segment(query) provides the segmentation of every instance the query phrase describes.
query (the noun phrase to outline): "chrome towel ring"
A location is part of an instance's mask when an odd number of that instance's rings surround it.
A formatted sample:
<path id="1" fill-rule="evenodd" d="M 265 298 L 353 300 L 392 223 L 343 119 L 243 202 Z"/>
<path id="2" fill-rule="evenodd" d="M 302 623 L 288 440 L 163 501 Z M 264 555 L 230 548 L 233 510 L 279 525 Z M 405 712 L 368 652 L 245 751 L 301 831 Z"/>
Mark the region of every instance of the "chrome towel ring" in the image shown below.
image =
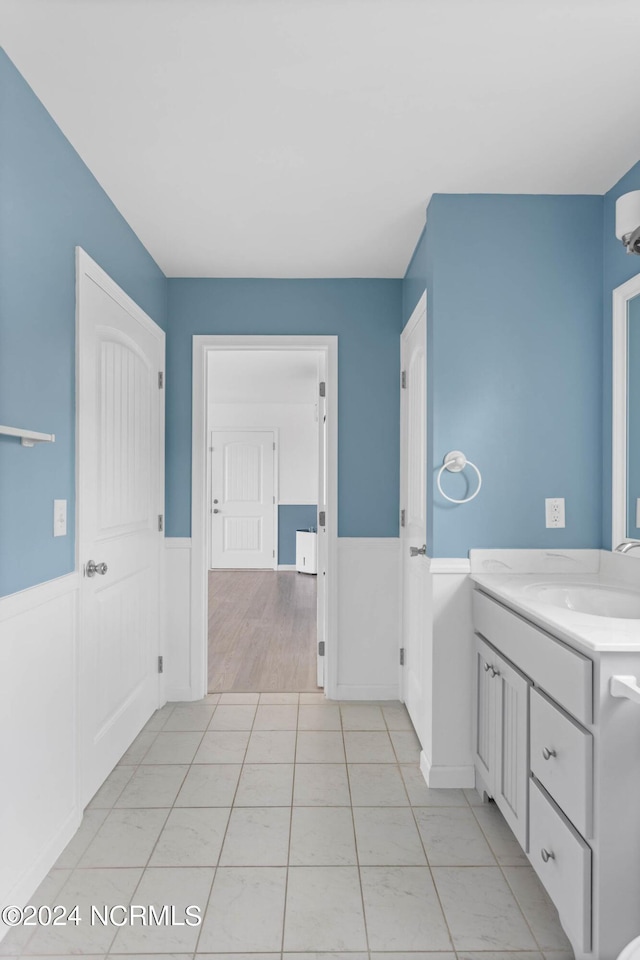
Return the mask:
<path id="1" fill-rule="evenodd" d="M 482 485 L 482 477 L 479 469 L 475 464 L 468 460 L 461 451 L 451 451 L 445 455 L 443 464 L 437 475 L 437 483 L 438 489 L 443 498 L 450 502 L 457 504 L 467 503 L 473 500 L 479 493 Z M 447 495 L 442 488 L 441 481 L 442 476 L 445 469 L 451 472 L 461 472 L 467 465 L 473 468 L 477 475 L 478 482 L 476 490 L 470 496 L 463 499 L 456 499 Z"/>

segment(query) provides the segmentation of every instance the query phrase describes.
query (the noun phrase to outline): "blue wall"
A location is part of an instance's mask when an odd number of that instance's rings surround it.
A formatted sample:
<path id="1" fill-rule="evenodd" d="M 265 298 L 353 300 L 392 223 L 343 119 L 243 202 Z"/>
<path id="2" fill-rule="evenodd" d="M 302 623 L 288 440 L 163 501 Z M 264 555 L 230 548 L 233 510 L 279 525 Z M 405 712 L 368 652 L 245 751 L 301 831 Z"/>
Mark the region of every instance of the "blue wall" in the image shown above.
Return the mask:
<path id="1" fill-rule="evenodd" d="M 169 284 L 169 322 L 167 334 L 167 455 L 167 536 L 191 536 L 191 453 L 192 335 L 199 334 L 338 335 L 338 529 L 342 537 L 393 537 L 398 535 L 399 466 L 399 340 L 402 312 L 402 280 L 340 280 L 170 279 Z"/>
<path id="2" fill-rule="evenodd" d="M 75 245 L 81 245 L 160 325 L 166 326 L 166 279 L 9 59 L 0 49 L 0 423 L 56 434 L 56 444 L 22 448 L 18 440 L 0 437 L 0 596 L 68 573 L 74 569 L 75 385 Z M 53 499 L 68 499 L 68 536 L 52 538 Z"/>
<path id="3" fill-rule="evenodd" d="M 296 529 L 316 529 L 317 521 L 317 505 L 304 505 L 280 504 L 278 508 L 278 564 L 296 564 Z"/>
<path id="4" fill-rule="evenodd" d="M 405 288 L 404 319 L 408 319 L 421 283 L 428 291 L 429 438 L 428 549 L 432 556 L 465 556 L 472 547 L 600 547 L 602 437 L 600 427 L 602 400 L 601 332 L 602 258 L 602 197 L 582 196 L 435 195 L 429 205 L 427 227 Z M 435 473 L 449 449 L 462 449 L 482 470 L 484 485 L 479 498 L 461 507 L 446 503 L 435 490 Z M 545 529 L 544 498 L 566 497 L 566 529 Z M 446 490 L 454 497 L 465 496 L 460 477 L 446 475 Z"/>
<path id="5" fill-rule="evenodd" d="M 623 245 L 615 236 L 615 202 L 619 196 L 630 191 L 640 189 L 640 162 L 627 172 L 604 196 L 603 252 L 604 256 L 603 315 L 604 319 L 602 349 L 603 402 L 602 411 L 603 453 L 602 512 L 602 536 L 604 547 L 611 548 L 611 519 L 612 475 L 611 471 L 612 413 L 612 293 L 615 288 L 640 272 L 640 257 L 627 254 Z"/>

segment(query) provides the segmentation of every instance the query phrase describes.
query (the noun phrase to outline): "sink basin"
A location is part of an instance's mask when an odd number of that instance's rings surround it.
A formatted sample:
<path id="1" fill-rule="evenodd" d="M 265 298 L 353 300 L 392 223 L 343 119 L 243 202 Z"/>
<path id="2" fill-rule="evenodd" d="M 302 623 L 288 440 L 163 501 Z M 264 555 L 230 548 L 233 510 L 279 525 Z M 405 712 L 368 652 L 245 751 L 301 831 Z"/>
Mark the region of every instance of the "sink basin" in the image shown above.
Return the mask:
<path id="1" fill-rule="evenodd" d="M 620 587 L 606 584 L 588 583 L 561 584 L 555 583 L 538 583 L 524 589 L 537 601 L 579 613 L 602 617 L 621 619 L 640 619 L 640 593 Z"/>

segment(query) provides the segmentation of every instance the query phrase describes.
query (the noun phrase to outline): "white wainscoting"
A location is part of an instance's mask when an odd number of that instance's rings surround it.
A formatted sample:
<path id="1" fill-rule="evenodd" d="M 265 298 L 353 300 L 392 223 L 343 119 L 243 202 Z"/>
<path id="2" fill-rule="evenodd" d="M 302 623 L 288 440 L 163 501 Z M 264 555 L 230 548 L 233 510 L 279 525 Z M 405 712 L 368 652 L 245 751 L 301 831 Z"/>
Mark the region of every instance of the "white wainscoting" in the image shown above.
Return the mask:
<path id="1" fill-rule="evenodd" d="M 0 903 L 24 905 L 44 878 L 79 826 L 82 815 L 78 802 L 77 741 L 76 725 L 77 701 L 76 683 L 78 575 L 74 573 L 0 599 L 0 754 L 2 758 L 2 787 L 0 794 Z M 0 925 L 0 940 L 7 929 Z"/>
<path id="2" fill-rule="evenodd" d="M 338 673 L 336 693 L 338 699 L 368 700 L 398 699 L 399 695 L 399 658 L 401 617 L 400 600 L 400 540 L 396 538 L 338 538 Z"/>
<path id="3" fill-rule="evenodd" d="M 471 606 L 472 585 L 469 578 L 470 561 L 462 558 L 436 558 L 430 560 L 430 574 L 432 581 L 432 625 L 433 631 L 431 681 L 427 687 L 432 702 L 426 706 L 431 710 L 430 728 L 430 741 L 422 744 L 421 768 L 429 787 L 474 787 L 475 779 L 472 745 L 472 710 L 473 628 Z"/>
<path id="4" fill-rule="evenodd" d="M 186 701 L 199 698 L 200 694 L 194 691 L 192 680 L 191 606 L 191 538 L 165 538 L 164 575 L 164 600 L 165 604 L 164 631 L 164 688 L 166 699 L 170 701 Z"/>

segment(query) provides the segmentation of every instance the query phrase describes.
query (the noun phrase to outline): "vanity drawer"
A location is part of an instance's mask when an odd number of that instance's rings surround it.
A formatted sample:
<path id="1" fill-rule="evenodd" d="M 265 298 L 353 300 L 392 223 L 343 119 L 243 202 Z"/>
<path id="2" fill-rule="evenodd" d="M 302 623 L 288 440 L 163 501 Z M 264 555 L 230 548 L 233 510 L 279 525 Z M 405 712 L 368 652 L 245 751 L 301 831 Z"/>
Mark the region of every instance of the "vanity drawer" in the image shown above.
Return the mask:
<path id="1" fill-rule="evenodd" d="M 584 723 L 591 724 L 593 712 L 593 664 L 590 659 L 575 651 L 535 626 L 513 611 L 475 589 L 473 596 L 473 616 L 475 629 L 571 714 Z"/>
<path id="2" fill-rule="evenodd" d="M 591 849 L 545 795 L 533 778 L 530 782 L 530 848 L 528 856 L 533 867 L 557 908 L 561 922 L 574 947 L 586 952 L 591 948 Z"/>
<path id="3" fill-rule="evenodd" d="M 559 710 L 542 694 L 534 689 L 531 693 L 530 704 L 530 769 L 577 829 L 586 837 L 592 836 L 593 756 L 593 736 Z"/>

